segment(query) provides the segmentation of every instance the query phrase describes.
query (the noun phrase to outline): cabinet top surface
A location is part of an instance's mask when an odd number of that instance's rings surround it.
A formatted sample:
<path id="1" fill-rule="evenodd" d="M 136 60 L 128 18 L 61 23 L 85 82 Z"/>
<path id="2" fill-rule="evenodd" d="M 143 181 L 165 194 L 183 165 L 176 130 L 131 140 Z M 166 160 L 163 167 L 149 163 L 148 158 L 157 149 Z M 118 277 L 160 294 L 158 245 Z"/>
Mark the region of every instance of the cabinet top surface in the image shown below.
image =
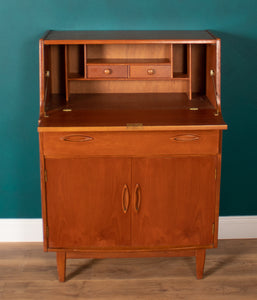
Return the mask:
<path id="1" fill-rule="evenodd" d="M 121 41 L 129 43 L 130 42 L 156 42 L 163 43 L 171 41 L 187 42 L 189 41 L 196 42 L 215 43 L 217 38 L 208 31 L 177 31 L 165 30 L 163 31 L 49 31 L 43 39 L 45 44 L 61 43 L 84 42 L 91 42 L 95 41 L 102 42 L 106 42 L 110 41 L 115 42 Z"/>

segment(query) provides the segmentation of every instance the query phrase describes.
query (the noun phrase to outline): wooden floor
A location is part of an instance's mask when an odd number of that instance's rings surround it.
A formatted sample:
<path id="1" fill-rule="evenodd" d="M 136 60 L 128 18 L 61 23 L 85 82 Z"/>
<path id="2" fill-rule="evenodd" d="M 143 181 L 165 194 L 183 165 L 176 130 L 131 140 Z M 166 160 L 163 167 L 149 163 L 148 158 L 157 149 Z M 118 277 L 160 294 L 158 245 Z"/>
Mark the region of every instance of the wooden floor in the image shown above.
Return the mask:
<path id="1" fill-rule="evenodd" d="M 257 239 L 247 240 L 220 240 L 218 249 L 208 250 L 206 256 L 205 275 L 203 280 L 195 280 L 195 258 L 152 258 L 120 259 L 82 260 L 67 260 L 67 281 L 63 283 L 58 283 L 56 266 L 55 253 L 44 253 L 40 243 L 0 243 L 0 299 L 34 300 L 97 299 L 115 299 L 145 299 L 149 300 L 154 299 L 206 299 L 232 300 L 241 299 L 257 299 Z"/>

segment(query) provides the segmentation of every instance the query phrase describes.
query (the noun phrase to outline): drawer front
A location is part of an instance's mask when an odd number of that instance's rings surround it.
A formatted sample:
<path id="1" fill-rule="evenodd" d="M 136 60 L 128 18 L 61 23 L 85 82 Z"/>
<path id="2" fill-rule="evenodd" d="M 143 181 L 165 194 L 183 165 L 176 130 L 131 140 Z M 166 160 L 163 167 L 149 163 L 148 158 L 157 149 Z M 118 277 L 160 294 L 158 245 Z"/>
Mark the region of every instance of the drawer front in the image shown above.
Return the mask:
<path id="1" fill-rule="evenodd" d="M 128 74 L 128 66 L 126 65 L 91 65 L 87 66 L 87 77 L 90 78 L 127 78 Z"/>
<path id="2" fill-rule="evenodd" d="M 136 66 L 131 65 L 130 68 L 130 78 L 170 78 L 171 76 L 171 67 L 169 66 L 148 65 L 138 66 L 134 65 Z"/>
<path id="3" fill-rule="evenodd" d="M 190 131 L 146 132 L 49 132 L 41 133 L 43 138 L 43 151 L 45 156 L 93 156 L 146 156 L 153 155 L 188 154 L 216 154 L 219 150 L 219 131 Z"/>

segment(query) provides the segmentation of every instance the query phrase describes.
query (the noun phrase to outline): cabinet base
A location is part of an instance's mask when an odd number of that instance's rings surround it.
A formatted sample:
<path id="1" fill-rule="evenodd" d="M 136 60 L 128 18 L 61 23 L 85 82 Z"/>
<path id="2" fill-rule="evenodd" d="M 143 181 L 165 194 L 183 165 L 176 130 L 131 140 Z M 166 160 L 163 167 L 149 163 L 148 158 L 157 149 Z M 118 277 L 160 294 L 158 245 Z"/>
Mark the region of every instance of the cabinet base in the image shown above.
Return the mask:
<path id="1" fill-rule="evenodd" d="M 140 257 L 179 257 L 196 256 L 196 279 L 202 279 L 203 277 L 206 249 L 196 249 L 194 250 L 184 250 L 162 251 L 149 251 L 139 250 L 135 251 L 131 250 L 126 250 L 121 252 L 119 251 L 92 251 L 88 252 L 70 251 L 56 251 L 57 264 L 58 276 L 60 282 L 65 282 L 66 263 L 66 259 L 71 258 L 71 259 L 88 258 L 117 258 Z"/>

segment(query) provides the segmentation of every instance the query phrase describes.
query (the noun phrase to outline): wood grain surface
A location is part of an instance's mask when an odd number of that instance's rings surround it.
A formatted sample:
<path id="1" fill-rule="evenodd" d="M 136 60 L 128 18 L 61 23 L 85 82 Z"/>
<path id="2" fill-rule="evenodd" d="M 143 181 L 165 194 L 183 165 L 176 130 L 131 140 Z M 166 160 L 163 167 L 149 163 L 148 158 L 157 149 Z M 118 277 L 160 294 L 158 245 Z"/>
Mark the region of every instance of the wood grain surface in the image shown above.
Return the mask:
<path id="1" fill-rule="evenodd" d="M 79 127 L 84 126 L 86 131 L 92 127 L 99 127 L 103 131 L 107 130 L 111 127 L 126 127 L 122 130 L 127 130 L 127 123 L 142 123 L 146 131 L 148 127 L 157 127 L 159 131 L 161 128 L 168 130 L 172 128 L 174 130 L 179 128 L 184 130 L 200 128 L 205 129 L 226 129 L 227 127 L 221 115 L 215 116 L 216 110 L 204 96 L 195 96 L 190 102 L 185 94 L 158 94 L 154 93 L 152 94 L 88 94 L 87 96 L 80 94 L 71 96 L 69 105 L 72 110 L 71 112 L 62 111 L 62 106 L 57 110 L 48 113 L 49 118 L 40 118 L 39 131 L 47 131 L 51 128 L 56 127 L 70 127 Z M 55 96 L 52 100 L 55 108 L 59 103 L 63 103 L 62 97 Z M 198 110 L 192 110 L 192 108 L 198 108 Z"/>
<path id="2" fill-rule="evenodd" d="M 132 157 L 138 156 L 167 155 L 200 154 L 204 155 L 209 154 L 218 154 L 218 144 L 219 132 L 214 130 L 210 131 L 186 131 L 132 132 L 81 132 L 48 132 L 42 133 L 44 137 L 44 147 L 43 152 L 46 157 L 53 156 L 70 156 L 74 157 L 103 156 L 122 156 L 126 155 Z"/>
<path id="3" fill-rule="evenodd" d="M 47 205 L 48 211 L 47 217 L 49 229 L 49 248 L 55 248 L 111 247 L 128 245 L 130 242 L 130 215 L 123 212 L 122 201 L 122 191 L 125 184 L 130 185 L 131 175 L 131 162 L 129 158 L 100 158 L 68 159 L 46 159 L 47 176 L 48 178 L 46 186 L 47 194 Z"/>
<path id="4" fill-rule="evenodd" d="M 147 43 L 170 43 L 171 41 L 175 43 L 191 42 L 192 43 L 216 43 L 216 38 L 211 34 L 207 31 L 173 31 L 169 30 L 161 31 L 155 30 L 153 31 L 49 31 L 47 35 L 44 40 L 44 44 L 79 44 L 83 43 L 94 44 L 99 44 L 106 43 L 113 44 L 117 43 L 118 44 L 131 43 L 135 44 L 137 43 L 141 44 L 142 42 Z"/>
<path id="5" fill-rule="evenodd" d="M 0 300 L 7 300 L 38 300 L 58 300 L 79 299 L 132 300 L 136 299 L 159 300 L 173 299 L 222 300 L 255 300 L 257 295 L 257 239 L 250 239 L 246 240 L 219 240 L 219 248 L 207 252 L 205 267 L 205 274 L 203 280 L 196 280 L 195 275 L 195 257 L 179 258 L 157 258 L 103 259 L 99 260 L 83 259 L 73 259 L 67 260 L 67 275 L 68 281 L 64 283 L 59 283 L 56 267 L 56 258 L 55 253 L 43 253 L 42 243 L 0 243 Z"/>
<path id="6" fill-rule="evenodd" d="M 133 189 L 138 183 L 140 185 L 141 203 L 138 211 L 134 210 L 132 216 L 132 226 L 133 246 L 137 247 L 162 246 L 205 246 L 213 244 L 212 226 L 214 222 L 215 200 L 215 184 L 214 171 L 216 164 L 216 160 L 215 156 L 197 157 L 189 157 L 171 158 L 142 158 L 134 159 L 132 165 L 132 185 Z M 136 208 L 136 196 L 133 204 Z"/>

